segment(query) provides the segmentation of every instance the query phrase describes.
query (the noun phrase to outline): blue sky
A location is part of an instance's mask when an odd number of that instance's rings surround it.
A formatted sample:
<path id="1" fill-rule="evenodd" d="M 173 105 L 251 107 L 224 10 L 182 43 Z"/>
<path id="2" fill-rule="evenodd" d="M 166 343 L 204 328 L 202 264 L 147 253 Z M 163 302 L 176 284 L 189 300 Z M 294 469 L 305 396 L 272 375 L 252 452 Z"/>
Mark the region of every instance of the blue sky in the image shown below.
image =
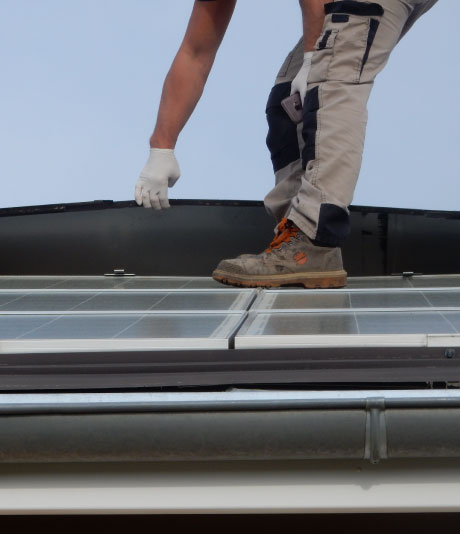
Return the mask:
<path id="1" fill-rule="evenodd" d="M 148 140 L 153 128 L 163 80 L 182 38 L 192 5 L 192 0 L 0 0 L 0 62 L 2 73 L 0 88 L 0 207 L 107 199 L 132 200 L 135 183 L 148 155 Z M 369 122 L 362 171 L 353 203 L 363 205 L 458 210 L 460 194 L 460 170 L 458 140 L 460 70 L 455 40 L 460 12 L 460 1 L 442 0 L 416 24 L 395 50 L 386 69 L 377 79 L 369 105 Z M 266 141 L 265 102 L 280 64 L 301 34 L 300 13 L 297 0 L 240 0 L 199 106 L 180 138 L 176 151 L 183 177 L 170 192 L 170 198 L 262 199 L 274 182 Z"/>

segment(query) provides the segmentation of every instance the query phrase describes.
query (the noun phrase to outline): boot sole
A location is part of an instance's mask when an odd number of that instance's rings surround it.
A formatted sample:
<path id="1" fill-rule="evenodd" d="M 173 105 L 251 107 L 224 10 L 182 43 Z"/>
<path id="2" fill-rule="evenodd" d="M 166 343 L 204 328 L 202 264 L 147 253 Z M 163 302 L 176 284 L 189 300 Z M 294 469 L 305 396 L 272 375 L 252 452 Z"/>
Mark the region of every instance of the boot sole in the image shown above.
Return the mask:
<path id="1" fill-rule="evenodd" d="M 217 281 L 227 285 L 252 288 L 259 287 L 265 288 L 287 286 L 302 286 L 309 289 L 315 289 L 338 288 L 345 287 L 347 283 L 347 274 L 345 270 L 321 272 L 312 272 L 298 273 L 279 275 L 262 275 L 258 276 L 244 275 L 237 275 L 216 269 L 211 276 Z"/>

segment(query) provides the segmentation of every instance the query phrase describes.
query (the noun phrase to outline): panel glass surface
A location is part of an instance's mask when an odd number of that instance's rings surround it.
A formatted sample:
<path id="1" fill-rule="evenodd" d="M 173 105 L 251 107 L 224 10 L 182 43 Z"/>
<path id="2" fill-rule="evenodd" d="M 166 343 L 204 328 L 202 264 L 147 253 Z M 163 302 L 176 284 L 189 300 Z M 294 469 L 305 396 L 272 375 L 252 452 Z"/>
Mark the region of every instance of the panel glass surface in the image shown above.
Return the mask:
<path id="1" fill-rule="evenodd" d="M 448 321 L 457 332 L 460 332 L 460 312 L 441 312 L 441 314 L 444 318 L 447 322 Z"/>
<path id="2" fill-rule="evenodd" d="M 59 311 L 68 311 L 74 309 L 80 304 L 94 297 L 94 293 L 51 293 L 42 292 L 33 294 L 17 293 L 10 294 L 15 295 L 15 299 L 0 305 L 0 312 L 17 311 L 48 311 L 52 312 Z"/>
<path id="3" fill-rule="evenodd" d="M 181 277 L 173 278 L 175 277 L 153 277 L 147 278 L 136 278 L 118 279 L 119 286 L 116 289 L 180 289 L 184 287 L 189 280 Z"/>
<path id="4" fill-rule="evenodd" d="M 344 334 L 357 334 L 358 332 L 356 320 L 353 314 L 325 314 L 317 314 L 291 313 L 288 312 L 284 313 L 260 313 L 252 318 L 247 320 L 238 334 L 238 337 L 246 335 L 251 336 L 280 336 L 303 335 Z"/>
<path id="5" fill-rule="evenodd" d="M 391 289 L 378 291 L 338 291 L 328 290 L 316 291 L 294 290 L 290 289 L 282 291 L 276 290 L 265 290 L 260 295 L 252 308 L 254 310 L 280 310 L 341 309 L 372 308 L 376 309 L 395 308 L 421 308 L 444 307 L 460 307 L 460 290 L 444 291 L 420 291 L 414 290 L 408 291 L 400 290 L 396 291 Z"/>
<path id="6" fill-rule="evenodd" d="M 262 310 L 277 309 L 281 310 L 288 309 L 317 309 L 340 308 L 350 308 L 350 298 L 348 292 L 338 293 L 325 291 L 319 292 L 311 292 L 307 290 L 290 291 L 264 290 L 251 309 L 258 309 Z"/>
<path id="7" fill-rule="evenodd" d="M 0 341 L 6 339 L 15 339 L 20 337 L 26 333 L 31 332 L 49 322 L 50 318 L 47 316 L 0 316 Z"/>
<path id="8" fill-rule="evenodd" d="M 133 310 L 170 311 L 206 311 L 245 310 L 251 298 L 251 293 L 234 291 L 228 292 L 189 292 L 183 291 L 179 293 L 158 292 L 152 293 L 126 293 L 122 292 L 99 294 L 79 305 L 74 310 L 79 311 L 118 310 Z"/>
<path id="9" fill-rule="evenodd" d="M 380 312 L 365 313 L 355 313 L 356 316 L 360 334 L 451 334 L 459 332 L 449 320 L 447 313 L 433 312 L 414 312 L 410 313 L 398 312 L 392 312 L 388 313 Z"/>
<path id="10" fill-rule="evenodd" d="M 135 278 L 127 279 L 121 283 L 120 288 L 125 289 L 225 289 L 225 286 L 217 282 L 211 278 L 191 277 L 193 278 L 177 277 L 153 277 L 147 278 Z"/>
<path id="11" fill-rule="evenodd" d="M 24 295 L 24 293 L 0 293 L 0 309 L 1 311 L 1 307 L 16 300 Z"/>
<path id="12" fill-rule="evenodd" d="M 175 311 L 196 310 L 246 310 L 252 298 L 252 292 L 225 291 L 221 292 L 211 292 L 204 293 L 196 292 L 192 293 L 184 291 L 183 292 L 166 294 L 163 299 L 154 305 L 153 310 Z"/>
<path id="13" fill-rule="evenodd" d="M 152 309 L 166 295 L 163 293 L 125 293 L 118 291 L 115 292 L 94 294 L 73 309 L 76 311 L 129 311 L 142 311 Z"/>
<path id="14" fill-rule="evenodd" d="M 120 277 L 109 277 L 79 278 L 75 277 L 66 279 L 56 284 L 52 289 L 70 289 L 74 290 L 83 289 L 123 289 L 123 283 L 125 279 Z"/>
<path id="15" fill-rule="evenodd" d="M 453 287 L 460 287 L 460 275 L 415 275 L 410 277 L 396 276 L 368 277 L 348 277 L 347 289 L 388 288 L 412 288 Z"/>
<path id="16" fill-rule="evenodd" d="M 4 277 L 0 276 L 0 289 L 46 289 L 50 288 L 63 289 L 177 289 L 181 288 L 194 289 L 225 289 L 225 286 L 215 281 L 211 278 L 203 277 L 119 277 L 113 276 L 82 277 L 78 276 L 72 277 L 61 276 L 51 277 L 16 277 L 12 276 Z"/>
<path id="17" fill-rule="evenodd" d="M 448 291 L 427 291 L 423 293 L 425 297 L 432 306 L 437 307 L 460 307 L 460 290 L 452 290 Z"/>
<path id="18" fill-rule="evenodd" d="M 0 289 L 46 289 L 54 286 L 60 282 L 61 282 L 67 279 L 64 277 L 0 277 Z"/>
<path id="19" fill-rule="evenodd" d="M 258 313 L 247 320 L 238 334 L 238 337 L 251 336 L 322 335 L 353 335 L 374 334 L 378 335 L 405 334 L 445 334 L 460 333 L 460 312 L 381 312 L 359 313 L 348 312 L 338 313 L 288 313 Z"/>
<path id="20" fill-rule="evenodd" d="M 36 317 L 23 315 L 13 316 L 0 316 L 0 336 L 5 339 L 118 339 L 207 338 L 228 338 L 242 317 L 236 313 L 231 315 L 221 314 L 198 314 L 138 315 L 123 315 L 67 316 L 49 315 Z"/>
<path id="21" fill-rule="evenodd" d="M 413 287 L 424 287 L 428 288 L 435 287 L 455 287 L 460 288 L 460 276 L 452 275 L 454 276 L 415 276 L 410 279 Z"/>
<path id="22" fill-rule="evenodd" d="M 430 307 L 430 304 L 421 292 L 405 292 L 403 291 L 399 292 L 383 291 L 381 292 L 363 292 L 349 294 L 353 308 L 408 308 L 415 307 L 422 308 Z"/>
<path id="23" fill-rule="evenodd" d="M 235 310 L 246 310 L 252 298 L 253 292 L 247 290 L 243 291 L 238 290 L 214 292 L 184 291 L 179 293 L 157 292 L 140 292 L 118 291 L 100 293 L 90 292 L 42 292 L 29 294 L 19 293 L 2 294 L 0 290 L 0 303 L 0 312 L 23 311 L 47 311 L 51 312 L 76 311 L 142 311 L 150 310 L 155 311 L 201 311 L 212 310 L 216 311 Z"/>
<path id="24" fill-rule="evenodd" d="M 387 277 L 348 277 L 346 289 L 359 289 L 400 288 L 409 288 L 413 287 L 408 278 L 402 277 L 394 277 L 391 276 Z"/>

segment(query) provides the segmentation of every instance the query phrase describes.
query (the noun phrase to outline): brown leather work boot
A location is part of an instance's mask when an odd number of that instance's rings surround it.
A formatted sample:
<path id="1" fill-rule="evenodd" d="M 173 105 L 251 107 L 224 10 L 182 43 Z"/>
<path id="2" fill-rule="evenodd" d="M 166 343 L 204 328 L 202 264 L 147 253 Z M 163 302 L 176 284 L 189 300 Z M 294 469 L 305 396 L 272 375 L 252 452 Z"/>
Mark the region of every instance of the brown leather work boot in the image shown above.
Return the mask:
<path id="1" fill-rule="evenodd" d="M 283 219 L 278 225 L 275 237 L 266 250 L 260 254 L 256 255 L 245 254 L 234 259 L 225 259 L 220 262 L 212 275 L 215 280 L 225 284 L 244 287 L 263 287 L 300 286 L 307 288 L 338 288 L 346 286 L 347 275 L 343 267 L 340 247 L 324 247 L 314 245 L 308 237 L 288 219 Z"/>

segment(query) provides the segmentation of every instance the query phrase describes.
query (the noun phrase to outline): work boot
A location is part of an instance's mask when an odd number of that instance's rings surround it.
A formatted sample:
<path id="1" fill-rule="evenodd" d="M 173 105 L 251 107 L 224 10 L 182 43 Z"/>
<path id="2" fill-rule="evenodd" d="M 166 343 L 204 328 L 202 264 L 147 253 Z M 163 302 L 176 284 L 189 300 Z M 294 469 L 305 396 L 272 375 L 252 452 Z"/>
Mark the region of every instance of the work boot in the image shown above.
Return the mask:
<path id="1" fill-rule="evenodd" d="M 317 246 L 296 226 L 289 219 L 283 219 L 277 227 L 275 237 L 266 250 L 260 254 L 256 255 L 245 254 L 234 259 L 225 259 L 220 262 L 212 275 L 215 280 L 225 284 L 244 287 L 263 287 L 300 286 L 307 288 L 337 288 L 346 286 L 347 275 L 343 267 L 340 247 L 329 247 Z"/>

